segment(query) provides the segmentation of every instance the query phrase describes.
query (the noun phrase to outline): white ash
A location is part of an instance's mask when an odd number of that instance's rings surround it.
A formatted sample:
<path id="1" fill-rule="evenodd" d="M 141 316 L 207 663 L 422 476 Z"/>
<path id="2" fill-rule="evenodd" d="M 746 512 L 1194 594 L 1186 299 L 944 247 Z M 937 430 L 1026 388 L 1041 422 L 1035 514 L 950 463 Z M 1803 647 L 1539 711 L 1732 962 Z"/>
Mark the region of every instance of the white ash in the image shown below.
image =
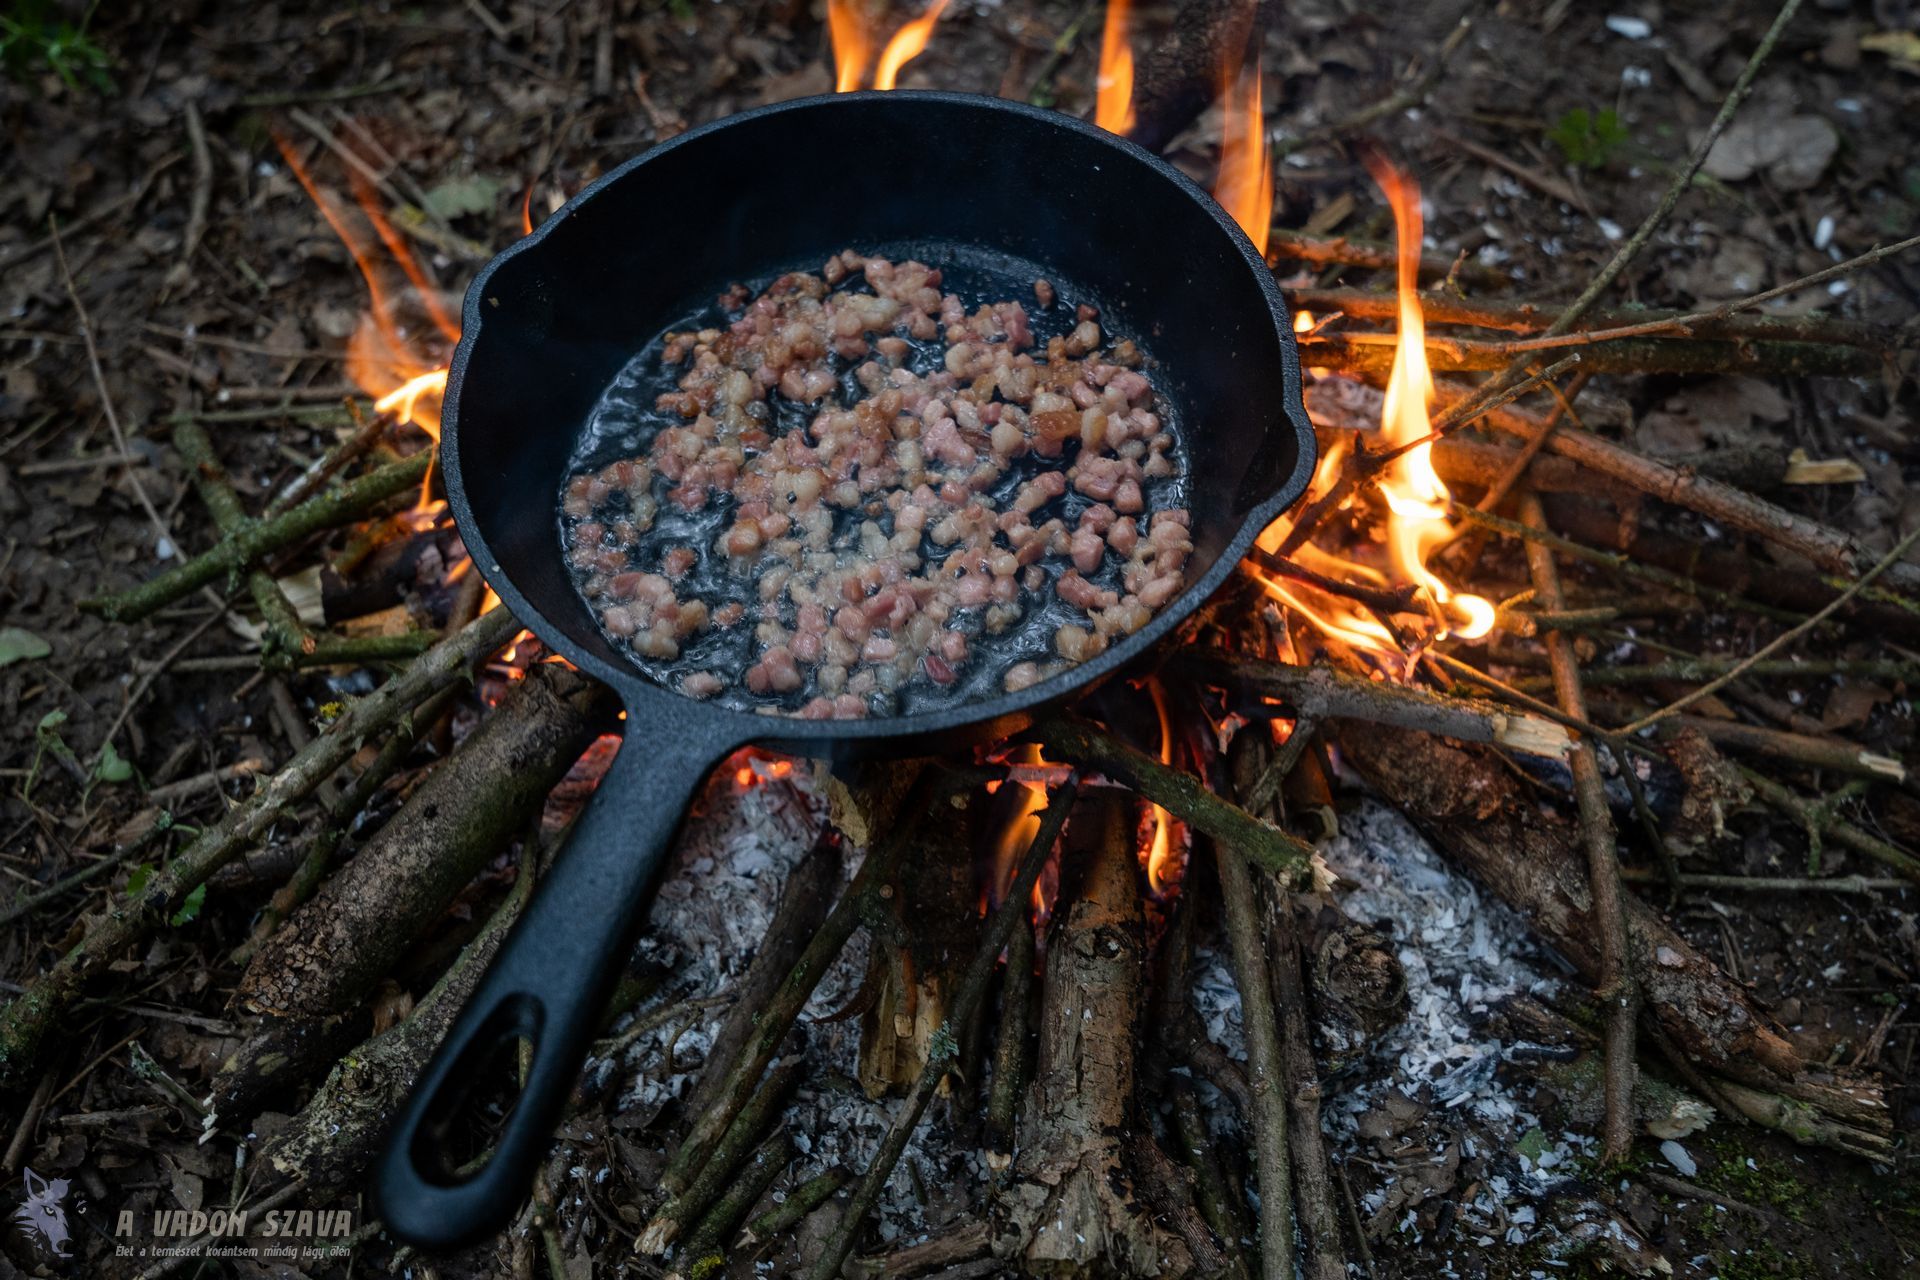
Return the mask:
<path id="1" fill-rule="evenodd" d="M 1349 916 L 1391 928 L 1410 996 L 1408 1016 L 1373 1045 L 1367 1059 L 1330 1082 L 1323 1121 L 1339 1155 L 1354 1170 L 1363 1213 L 1415 1233 L 1421 1201 L 1451 1191 L 1462 1159 L 1485 1161 L 1490 1172 L 1471 1201 L 1463 1201 L 1452 1242 L 1473 1247 L 1526 1244 L 1542 1229 L 1537 1206 L 1595 1146 L 1579 1134 L 1551 1133 L 1494 1074 L 1508 1047 L 1477 1025 L 1498 1001 L 1524 992 L 1545 998 L 1555 990 L 1521 918 L 1450 867 L 1402 815 L 1368 798 L 1342 817 L 1340 833 L 1318 848 L 1340 880 L 1336 893 Z M 1210 1038 L 1236 1059 L 1246 1056 L 1240 1001 L 1228 958 L 1218 950 L 1196 950 L 1191 1002 Z M 1422 1155 L 1384 1165 L 1378 1139 L 1403 1132 L 1419 1133 Z M 1369 1166 L 1386 1174 L 1379 1188 L 1365 1189 Z M 1569 1229 L 1564 1205 L 1548 1239 Z M 1224 1111 L 1208 1107 L 1216 1131 Z"/>
<path id="2" fill-rule="evenodd" d="M 1361 1120 L 1397 1094 L 1459 1113 L 1453 1124 L 1466 1155 L 1487 1157 L 1500 1173 L 1487 1178 L 1475 1199 L 1461 1206 L 1462 1224 L 1470 1231 L 1488 1232 L 1512 1245 L 1532 1239 L 1537 1215 L 1528 1201 L 1542 1198 L 1594 1144 L 1581 1134 L 1551 1134 L 1494 1073 L 1508 1047 L 1476 1026 L 1501 999 L 1524 993 L 1548 999 L 1557 985 L 1537 964 L 1539 955 L 1519 914 L 1481 894 L 1474 884 L 1447 864 L 1402 814 L 1369 799 L 1344 816 L 1340 833 L 1320 849 L 1343 882 L 1342 906 L 1357 919 L 1391 924 L 1410 997 L 1407 1017 L 1373 1046 L 1370 1063 L 1331 1090 L 1324 1115 L 1328 1130 L 1351 1153 L 1362 1144 Z M 1385 1187 L 1363 1196 L 1363 1209 L 1375 1212 L 1388 1201 Z"/>
<path id="3" fill-rule="evenodd" d="M 741 787 L 723 780 L 710 787 L 705 810 L 692 816 L 659 890 L 638 955 L 671 972 L 663 994 L 636 1012 L 638 1018 L 674 1002 L 723 995 L 736 988 L 765 938 L 790 874 L 811 848 L 824 822 L 824 805 L 798 768 L 788 778 Z M 786 1189 L 836 1165 L 863 1171 L 880 1147 L 898 1100 L 869 1100 L 856 1084 L 861 1020 L 821 1021 L 853 1001 L 867 973 L 865 932 L 858 930 L 816 989 L 798 1024 L 806 1036 L 810 1062 L 781 1121 L 800 1156 L 775 1187 Z M 945 1208 L 942 1189 L 985 1186 L 986 1170 L 978 1153 L 954 1151 L 937 1105 L 892 1175 L 877 1216 L 881 1237 L 890 1241 L 920 1232 Z M 621 1054 L 620 1069 L 630 1081 L 616 1108 L 649 1120 L 670 1102 L 689 1093 L 729 1009 L 716 1004 L 641 1036 Z M 843 875 L 851 882 L 865 851 L 849 847 L 843 854 Z"/>

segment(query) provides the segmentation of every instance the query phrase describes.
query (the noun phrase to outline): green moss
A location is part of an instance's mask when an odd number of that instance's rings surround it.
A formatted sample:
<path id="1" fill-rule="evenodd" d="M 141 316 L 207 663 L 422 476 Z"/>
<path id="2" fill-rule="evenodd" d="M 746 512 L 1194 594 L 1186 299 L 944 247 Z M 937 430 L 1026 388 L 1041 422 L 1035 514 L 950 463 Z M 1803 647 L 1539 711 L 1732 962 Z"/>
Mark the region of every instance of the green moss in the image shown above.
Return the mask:
<path id="1" fill-rule="evenodd" d="M 1814 1200 L 1815 1192 L 1778 1159 L 1757 1153 L 1744 1144 L 1736 1132 L 1709 1140 L 1708 1148 L 1715 1157 L 1715 1165 L 1702 1184 L 1746 1203 L 1777 1210 L 1795 1222 L 1803 1221 L 1807 1205 Z"/>

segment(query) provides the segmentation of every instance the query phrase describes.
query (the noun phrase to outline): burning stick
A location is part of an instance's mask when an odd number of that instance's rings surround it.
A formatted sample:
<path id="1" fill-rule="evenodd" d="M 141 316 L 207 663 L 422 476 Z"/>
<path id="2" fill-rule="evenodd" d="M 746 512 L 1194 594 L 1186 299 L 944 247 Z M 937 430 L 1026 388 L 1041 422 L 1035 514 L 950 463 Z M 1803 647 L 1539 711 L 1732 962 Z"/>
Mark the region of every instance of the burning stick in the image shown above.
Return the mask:
<path id="1" fill-rule="evenodd" d="M 499 608 L 458 635 L 435 646 L 374 693 L 354 703 L 258 790 L 151 877 L 139 898 L 123 898 L 88 928 L 79 943 L 0 1012 L 0 1091 L 29 1081 L 46 1035 L 72 1007 L 89 984 L 127 949 L 147 940 L 197 886 L 259 839 L 322 781 L 331 777 L 367 740 L 383 732 L 420 703 L 451 684 L 467 679 L 472 666 L 505 643 L 520 625 L 507 610 Z"/>
<path id="2" fill-rule="evenodd" d="M 1309 875 L 1315 851 L 1306 842 L 1211 793 L 1198 778 L 1168 766 L 1084 721 L 1055 717 L 1041 722 L 1031 732 L 1050 757 L 1072 761 L 1115 778 L 1195 829 L 1232 848 L 1287 884 Z"/>
<path id="3" fill-rule="evenodd" d="M 1324 665 L 1300 666 L 1187 652 L 1173 658 L 1173 668 L 1189 678 L 1274 700 L 1311 720 L 1348 719 L 1419 729 L 1462 740 L 1496 744 L 1528 754 L 1559 757 L 1566 755 L 1570 740 L 1564 727 L 1538 717 L 1512 713 L 1476 700 L 1443 696 L 1413 687 L 1363 679 Z"/>

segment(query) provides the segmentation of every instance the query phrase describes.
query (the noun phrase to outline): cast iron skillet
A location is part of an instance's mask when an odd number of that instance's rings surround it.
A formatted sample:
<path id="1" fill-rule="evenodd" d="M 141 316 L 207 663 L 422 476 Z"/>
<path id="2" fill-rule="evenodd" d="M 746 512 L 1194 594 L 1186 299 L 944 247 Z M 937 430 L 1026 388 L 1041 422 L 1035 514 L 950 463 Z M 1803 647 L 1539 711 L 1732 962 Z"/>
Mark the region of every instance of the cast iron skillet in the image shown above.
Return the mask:
<path id="1" fill-rule="evenodd" d="M 1289 316 L 1271 274 L 1244 234 L 1210 197 L 1156 155 L 1065 115 L 988 97 L 929 92 L 848 93 L 755 109 L 688 132 L 609 173 L 481 271 L 469 289 L 443 407 L 442 468 L 459 531 L 488 583 L 545 644 L 620 693 L 628 712 L 625 743 L 570 840 L 427 1069 L 395 1125 L 378 1176 L 379 1212 L 394 1236 L 421 1247 L 455 1247 L 505 1226 L 542 1157 L 692 793 L 720 758 L 751 741 L 812 758 L 938 752 L 1004 735 L 1131 662 L 1173 629 L 1225 579 L 1259 531 L 1305 491 L 1315 459 Z M 1176 400 L 1188 447 L 1193 546 L 1186 588 L 1141 630 L 1095 659 L 1022 692 L 896 718 L 835 722 L 763 717 L 695 702 L 651 682 L 603 637 L 569 577 L 557 528 L 557 498 L 581 424 L 616 373 L 660 330 L 731 283 L 818 265 L 847 246 L 940 262 L 955 251 L 1003 263 L 1016 280 L 1043 273 L 1093 293 L 1112 332 L 1135 336 L 1160 365 L 1160 386 Z M 483 1065 L 516 1036 L 533 1042 L 530 1071 L 488 1163 L 462 1181 L 443 1156 L 446 1126 Z"/>

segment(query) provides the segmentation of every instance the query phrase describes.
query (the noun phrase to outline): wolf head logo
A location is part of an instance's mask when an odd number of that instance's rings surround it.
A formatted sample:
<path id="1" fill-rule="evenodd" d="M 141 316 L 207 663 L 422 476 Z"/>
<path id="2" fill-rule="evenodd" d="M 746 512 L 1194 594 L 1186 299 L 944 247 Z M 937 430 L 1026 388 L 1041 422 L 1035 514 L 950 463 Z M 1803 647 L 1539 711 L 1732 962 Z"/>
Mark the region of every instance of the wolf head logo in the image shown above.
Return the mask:
<path id="1" fill-rule="evenodd" d="M 66 1201 L 71 1185 L 70 1180 L 62 1178 L 49 1179 L 42 1177 L 29 1168 L 24 1171 L 26 1198 L 13 1213 L 11 1221 L 16 1231 L 38 1250 L 56 1259 L 67 1260 L 73 1256 Z"/>

